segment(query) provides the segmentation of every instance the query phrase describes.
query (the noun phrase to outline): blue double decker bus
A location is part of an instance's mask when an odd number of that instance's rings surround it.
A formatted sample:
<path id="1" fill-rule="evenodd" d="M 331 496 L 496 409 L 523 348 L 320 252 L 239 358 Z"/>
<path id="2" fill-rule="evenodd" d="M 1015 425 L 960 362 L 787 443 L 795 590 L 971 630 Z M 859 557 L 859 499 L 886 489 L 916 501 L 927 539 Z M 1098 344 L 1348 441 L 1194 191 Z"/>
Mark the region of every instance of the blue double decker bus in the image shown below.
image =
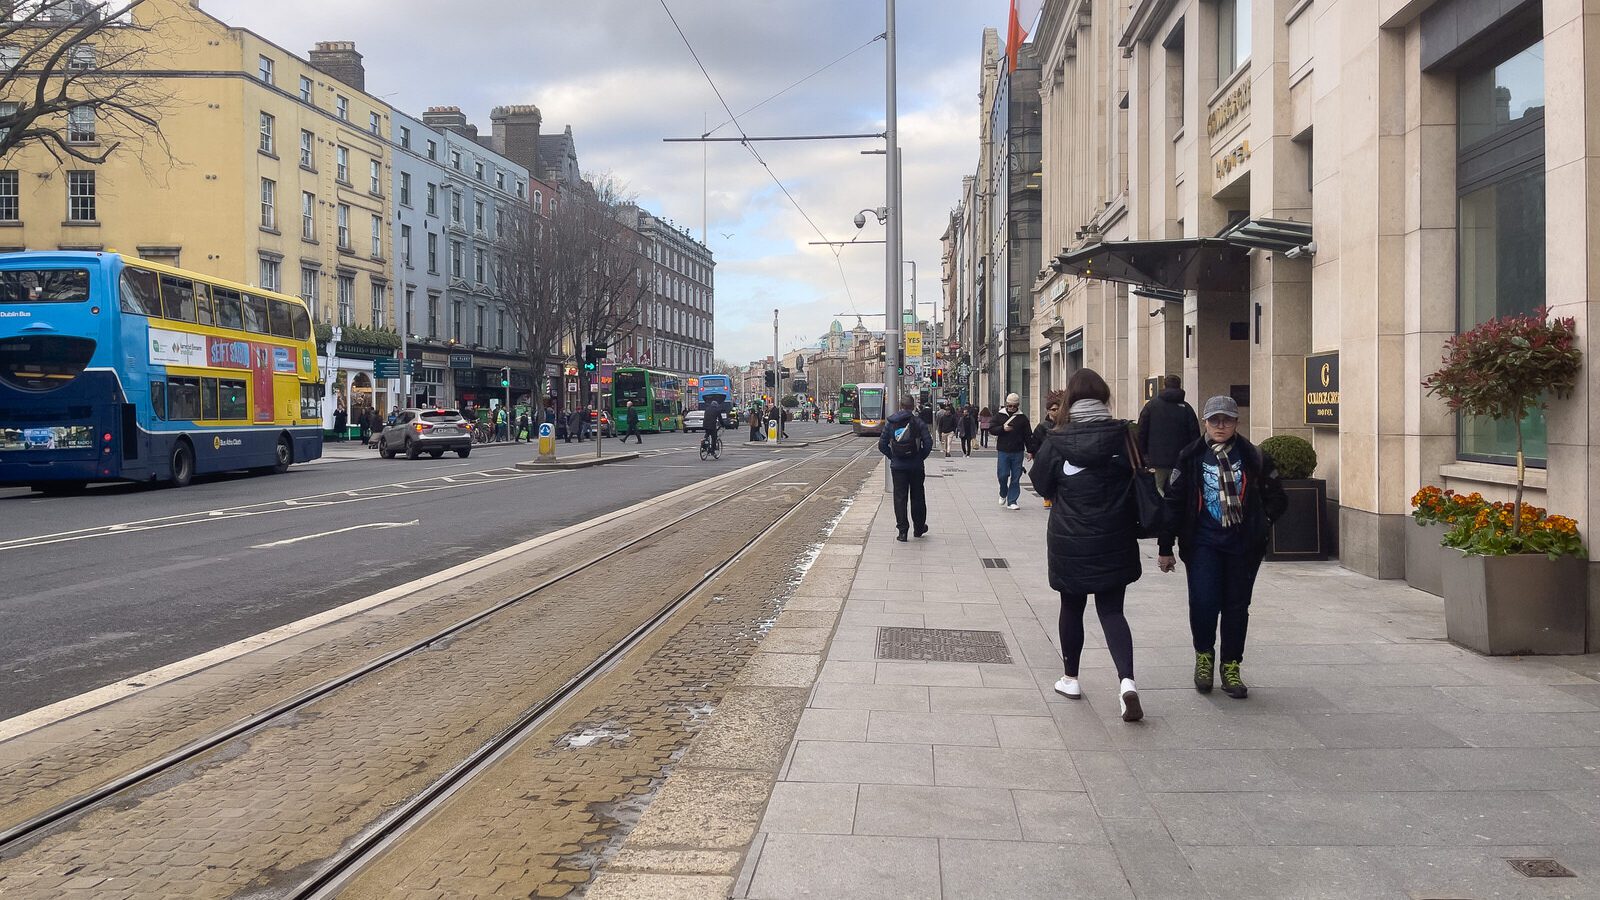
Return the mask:
<path id="1" fill-rule="evenodd" d="M 68 490 L 103 481 L 162 481 L 182 487 L 196 474 L 243 469 L 276 472 L 322 455 L 321 396 L 310 313 L 300 299 L 113 253 L 39 251 L 0 255 L 0 485 L 26 485 L 42 491 Z"/>

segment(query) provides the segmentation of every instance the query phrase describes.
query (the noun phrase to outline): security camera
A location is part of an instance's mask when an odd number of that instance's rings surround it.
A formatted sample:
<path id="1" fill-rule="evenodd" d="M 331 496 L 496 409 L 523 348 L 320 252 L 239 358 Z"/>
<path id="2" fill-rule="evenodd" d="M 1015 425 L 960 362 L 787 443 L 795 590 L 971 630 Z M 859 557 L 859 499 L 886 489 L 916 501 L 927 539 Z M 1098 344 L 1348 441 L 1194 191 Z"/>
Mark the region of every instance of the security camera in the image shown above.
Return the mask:
<path id="1" fill-rule="evenodd" d="M 866 220 L 864 212 L 858 212 L 854 218 L 854 222 L 855 226 L 858 230 L 863 229 L 866 223 Z"/>

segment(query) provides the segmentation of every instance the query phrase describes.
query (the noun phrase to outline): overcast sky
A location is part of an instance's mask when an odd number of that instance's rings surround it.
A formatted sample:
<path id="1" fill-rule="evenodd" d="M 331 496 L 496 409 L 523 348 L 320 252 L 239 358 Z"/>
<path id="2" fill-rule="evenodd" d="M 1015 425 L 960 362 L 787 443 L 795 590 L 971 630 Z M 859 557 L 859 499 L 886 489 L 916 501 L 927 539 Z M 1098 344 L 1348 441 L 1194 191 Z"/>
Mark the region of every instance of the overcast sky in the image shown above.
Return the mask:
<path id="1" fill-rule="evenodd" d="M 303 54 L 318 40 L 354 40 L 365 57 L 368 91 L 415 116 L 434 105 L 458 105 L 487 133 L 492 106 L 536 103 L 548 133 L 571 124 L 584 173 L 610 173 L 647 208 L 701 234 L 703 195 L 709 209 L 709 244 L 716 257 L 716 354 L 740 364 L 772 352 L 772 309 L 781 308 L 780 342 L 784 350 L 816 340 L 839 312 L 881 313 L 864 322 L 881 329 L 885 283 L 882 244 L 843 248 L 839 266 L 831 249 L 806 244 L 821 239 L 747 150 L 737 144 L 711 144 L 704 168 L 702 144 L 663 144 L 662 137 L 695 136 L 729 118 L 657 0 L 277 0 L 202 0 L 202 8 L 232 25 L 245 27 Z M 878 41 L 745 116 L 745 111 L 884 32 L 883 5 L 872 0 L 666 0 L 719 90 L 749 135 L 880 132 L 884 122 L 884 42 Z M 976 169 L 980 49 L 985 25 L 1004 31 L 1007 0 L 902 0 L 898 3 L 899 119 L 904 171 L 906 259 L 916 261 L 922 316 L 929 317 L 940 290 L 939 238 L 959 195 L 961 177 Z M 827 240 L 847 240 L 855 234 L 854 214 L 885 203 L 884 157 L 859 155 L 884 144 L 871 140 L 758 144 L 758 152 Z M 884 231 L 870 218 L 861 240 L 881 240 Z M 731 124 L 717 136 L 737 136 Z"/>

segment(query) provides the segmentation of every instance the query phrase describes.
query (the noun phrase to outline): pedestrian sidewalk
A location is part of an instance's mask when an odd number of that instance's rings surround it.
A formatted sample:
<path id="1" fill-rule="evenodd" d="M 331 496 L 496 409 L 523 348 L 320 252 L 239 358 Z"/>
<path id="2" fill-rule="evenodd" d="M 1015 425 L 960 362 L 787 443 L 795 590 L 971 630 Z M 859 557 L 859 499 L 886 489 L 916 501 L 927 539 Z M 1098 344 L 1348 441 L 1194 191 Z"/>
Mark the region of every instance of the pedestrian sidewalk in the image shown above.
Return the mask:
<path id="1" fill-rule="evenodd" d="M 1020 512 L 999 507 L 992 457 L 928 460 L 929 536 L 896 543 L 891 504 L 881 501 L 832 640 L 732 896 L 755 898 L 1263 898 L 1600 898 L 1600 656 L 1528 659 L 1484 658 L 1446 643 L 1440 601 L 1399 583 L 1370 580 L 1332 564 L 1266 564 L 1258 582 L 1243 673 L 1252 693 L 1245 701 L 1193 691 L 1184 575 L 1157 572 L 1153 542 L 1144 542 L 1145 574 L 1127 596 L 1145 721 L 1125 724 L 1118 716 L 1117 681 L 1092 611 L 1082 677 L 1086 698 L 1071 702 L 1050 689 L 1062 671 L 1057 636 L 1058 597 L 1047 586 L 1042 501 L 1025 490 Z M 995 632 L 1009 662 L 925 662 L 888 659 L 896 628 L 939 629 L 957 655 L 983 649 L 974 639 Z M 1506 860 L 1552 858 L 1576 878 L 1528 878 Z"/>

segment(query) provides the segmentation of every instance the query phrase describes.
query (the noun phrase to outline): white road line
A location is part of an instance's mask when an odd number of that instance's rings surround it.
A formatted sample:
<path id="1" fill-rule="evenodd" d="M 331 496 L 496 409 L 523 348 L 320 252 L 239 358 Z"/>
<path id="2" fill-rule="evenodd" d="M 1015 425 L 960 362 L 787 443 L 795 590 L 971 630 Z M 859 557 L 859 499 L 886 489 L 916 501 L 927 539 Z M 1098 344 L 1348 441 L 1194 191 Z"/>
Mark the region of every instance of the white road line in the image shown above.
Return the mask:
<path id="1" fill-rule="evenodd" d="M 670 501 L 692 491 L 708 488 L 773 463 L 757 462 L 567 528 L 529 540 L 323 612 L 235 642 L 113 683 L 0 722 L 0 743 L 128 696 L 153 688 L 379 606 L 581 532 Z"/>
<path id="2" fill-rule="evenodd" d="M 394 522 L 370 523 L 343 528 L 264 544 L 252 545 L 252 549 L 268 549 L 290 545 L 305 541 L 363 529 L 388 529 L 413 526 L 419 524 L 420 519 L 402 523 Z"/>

